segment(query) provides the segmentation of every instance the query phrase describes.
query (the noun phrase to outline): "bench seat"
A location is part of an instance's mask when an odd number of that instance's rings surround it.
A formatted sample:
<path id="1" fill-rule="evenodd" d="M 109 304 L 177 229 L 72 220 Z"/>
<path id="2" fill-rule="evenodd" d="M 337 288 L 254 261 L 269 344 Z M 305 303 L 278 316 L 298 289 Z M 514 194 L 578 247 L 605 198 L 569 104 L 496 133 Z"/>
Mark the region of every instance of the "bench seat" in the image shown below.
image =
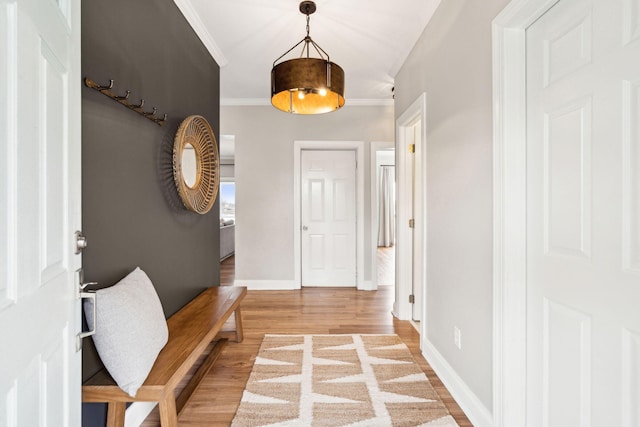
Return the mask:
<path id="1" fill-rule="evenodd" d="M 173 315 L 167 321 L 169 336 L 167 344 L 161 351 L 146 380 L 133 398 L 119 388 L 105 370 L 99 372 L 82 385 L 82 402 L 108 402 L 107 427 L 124 427 L 124 416 L 127 402 L 158 402 L 162 427 L 173 427 L 178 425 L 177 418 L 201 380 L 211 368 L 229 338 L 241 343 L 243 336 L 240 304 L 246 293 L 246 287 L 225 286 L 208 288 Z M 176 400 L 174 393 L 176 387 L 208 346 L 214 339 L 217 343 Z M 236 330 L 232 332 L 221 332 L 221 329 L 232 313 L 235 313 Z"/>

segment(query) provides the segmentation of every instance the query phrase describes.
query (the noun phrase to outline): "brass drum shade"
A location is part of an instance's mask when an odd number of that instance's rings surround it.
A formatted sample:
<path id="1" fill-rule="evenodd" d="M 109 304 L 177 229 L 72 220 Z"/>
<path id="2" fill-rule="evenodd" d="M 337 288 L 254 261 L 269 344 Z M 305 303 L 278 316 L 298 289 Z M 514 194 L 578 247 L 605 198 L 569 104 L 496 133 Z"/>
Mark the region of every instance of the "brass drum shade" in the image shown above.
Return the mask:
<path id="1" fill-rule="evenodd" d="M 273 106 L 283 111 L 298 114 L 316 114 L 334 111 L 342 107 L 345 103 L 344 94 L 344 71 L 340 66 L 332 62 L 316 58 L 298 58 L 281 62 L 273 67 L 271 78 L 271 101 Z M 298 95 L 301 91 L 304 96 L 302 100 Z M 326 94 L 321 93 L 326 89 Z"/>

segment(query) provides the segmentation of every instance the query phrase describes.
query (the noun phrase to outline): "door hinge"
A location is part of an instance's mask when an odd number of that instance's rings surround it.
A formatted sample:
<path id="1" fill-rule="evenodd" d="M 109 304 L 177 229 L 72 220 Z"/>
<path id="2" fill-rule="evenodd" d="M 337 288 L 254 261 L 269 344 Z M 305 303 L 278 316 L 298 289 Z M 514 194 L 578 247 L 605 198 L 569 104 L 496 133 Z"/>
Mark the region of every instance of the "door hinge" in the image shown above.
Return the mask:
<path id="1" fill-rule="evenodd" d="M 409 219 L 409 228 L 414 228 L 415 226 L 415 220 L 413 219 Z"/>
<path id="2" fill-rule="evenodd" d="M 412 293 L 410 296 L 409 294 L 409 303 L 414 304 L 415 302 L 415 297 Z"/>
<path id="3" fill-rule="evenodd" d="M 413 144 L 409 144 L 409 153 L 415 153 L 415 143 L 411 143 Z"/>

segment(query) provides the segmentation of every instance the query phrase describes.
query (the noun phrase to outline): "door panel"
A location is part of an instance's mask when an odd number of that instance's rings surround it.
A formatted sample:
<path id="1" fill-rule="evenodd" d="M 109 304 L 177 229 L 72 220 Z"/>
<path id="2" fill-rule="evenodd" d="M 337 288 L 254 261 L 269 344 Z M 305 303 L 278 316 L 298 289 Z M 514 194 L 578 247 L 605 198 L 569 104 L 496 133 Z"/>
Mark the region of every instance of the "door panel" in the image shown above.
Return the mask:
<path id="1" fill-rule="evenodd" d="M 302 227 L 301 238 L 302 286 L 356 286 L 356 197 L 355 193 L 356 173 L 355 151 L 335 151 L 301 150 L 301 157 L 301 211 Z"/>
<path id="2" fill-rule="evenodd" d="M 640 331 L 640 311 L 636 308 L 640 297 L 640 274 L 632 267 L 636 261 L 638 209 L 637 141 L 638 103 L 634 88 L 640 80 L 640 40 L 631 42 L 623 35 L 627 16 L 624 9 L 638 4 L 637 0 L 561 0 L 527 30 L 527 420 L 529 426 L 585 426 L 618 425 L 628 427 L 640 425 L 640 359 L 636 339 Z"/>
<path id="3" fill-rule="evenodd" d="M 0 425 L 7 426 L 80 426 L 80 387 L 81 353 L 76 351 L 75 333 L 80 330 L 80 303 L 75 297 L 75 272 L 80 266 L 80 256 L 74 253 L 74 231 L 80 229 L 80 3 L 76 0 L 56 2 L 37 0 L 12 1 L 0 0 L 0 158 L 0 234 L 0 341 L 3 345 L 0 373 Z"/>
<path id="4" fill-rule="evenodd" d="M 0 235 L 4 237 L 0 242 L 0 310 L 12 303 L 16 292 L 16 282 L 13 278 L 15 261 L 15 234 L 9 225 L 14 222 L 15 214 L 15 185 L 10 178 L 13 174 L 11 168 L 16 162 L 16 156 L 17 144 L 15 140 L 16 136 L 13 127 L 15 123 L 15 108 L 16 100 L 14 90 L 17 84 L 17 61 L 14 53 L 17 49 L 17 38 L 16 29 L 17 25 L 16 4 L 3 1 L 0 5 L 0 73 L 4 77 L 0 79 L 0 142 L 0 183 L 0 200 L 6 201 L 5 206 L 0 211 Z M 0 395 L 0 403 L 4 401 Z"/>
<path id="5" fill-rule="evenodd" d="M 623 157 L 624 161 L 623 169 L 623 264 L 625 269 L 640 273 L 640 79 L 633 82 L 625 82 L 623 93 L 624 100 L 623 109 Z"/>
<path id="6" fill-rule="evenodd" d="M 545 113 L 544 120 L 544 167 L 545 252 L 550 255 L 576 256 L 589 259 L 590 255 L 591 233 L 591 188 L 590 184 L 591 170 L 591 135 L 590 130 L 592 125 L 591 110 L 591 97 L 561 106 L 558 110 Z"/>

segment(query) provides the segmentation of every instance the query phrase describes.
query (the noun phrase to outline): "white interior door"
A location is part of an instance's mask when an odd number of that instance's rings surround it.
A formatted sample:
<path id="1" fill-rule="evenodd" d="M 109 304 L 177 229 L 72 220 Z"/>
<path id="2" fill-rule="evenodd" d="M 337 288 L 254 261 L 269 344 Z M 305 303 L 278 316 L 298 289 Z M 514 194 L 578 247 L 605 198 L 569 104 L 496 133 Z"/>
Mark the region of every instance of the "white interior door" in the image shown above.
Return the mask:
<path id="1" fill-rule="evenodd" d="M 397 170 L 397 210 L 397 228 L 395 298 L 392 314 L 402 320 L 420 320 L 425 316 L 426 262 L 426 196 L 426 93 L 422 93 L 402 114 L 396 121 L 396 134 L 398 138 L 396 148 Z M 422 338 L 426 337 L 424 323 L 420 327 Z M 419 277 L 419 283 L 413 284 Z"/>
<path id="2" fill-rule="evenodd" d="M 0 355 L 0 426 L 80 426 L 81 353 L 76 351 L 75 335 L 80 330 L 80 304 L 75 298 L 74 275 L 80 264 L 80 255 L 75 254 L 74 231 L 80 229 L 80 83 L 80 2 L 76 0 L 0 0 L 0 229 Z"/>
<path id="3" fill-rule="evenodd" d="M 423 196 L 426 192 L 426 187 L 425 189 L 418 179 L 422 176 L 422 152 L 425 148 L 420 140 L 422 133 L 422 124 L 420 119 L 411 126 L 412 136 L 412 143 L 414 147 L 410 162 L 411 174 L 411 198 L 413 226 L 412 231 L 412 292 L 413 296 L 412 313 L 412 319 L 417 322 L 421 322 L 423 315 L 423 298 L 425 281 L 423 276 L 424 272 L 424 261 L 422 247 L 423 239 L 427 237 L 424 234 L 423 210 L 422 207 Z"/>
<path id="4" fill-rule="evenodd" d="M 561 0 L 527 30 L 527 397 L 528 426 L 640 426 L 640 41 L 639 0 Z"/>
<path id="5" fill-rule="evenodd" d="M 356 286 L 356 153 L 352 150 L 301 150 L 301 157 L 301 267 L 302 286 Z"/>

